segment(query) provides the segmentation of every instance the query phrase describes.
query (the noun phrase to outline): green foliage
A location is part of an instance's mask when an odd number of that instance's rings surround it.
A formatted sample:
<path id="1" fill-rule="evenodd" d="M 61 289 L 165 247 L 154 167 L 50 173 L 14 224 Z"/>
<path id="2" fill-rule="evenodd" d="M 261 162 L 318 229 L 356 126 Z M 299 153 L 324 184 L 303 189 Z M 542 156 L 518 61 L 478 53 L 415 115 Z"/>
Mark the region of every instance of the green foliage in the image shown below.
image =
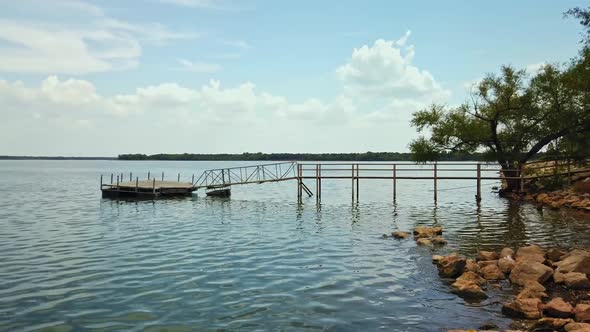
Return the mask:
<path id="1" fill-rule="evenodd" d="M 422 136 L 409 144 L 416 161 L 436 160 L 441 153 L 472 153 L 479 152 L 483 159 L 493 159 L 499 162 L 504 170 L 513 169 L 534 158 L 544 151 L 549 155 L 556 155 L 579 158 L 590 157 L 590 94 L 590 49 L 585 45 L 578 57 L 563 65 L 546 65 L 539 71 L 531 76 L 524 70 L 519 70 L 509 66 L 502 66 L 500 74 L 488 74 L 473 88 L 470 100 L 459 106 L 449 107 L 442 105 L 434 105 L 413 114 L 412 124 L 420 132 L 427 132 L 428 136 Z M 579 19 L 586 29 L 587 37 L 590 38 L 590 11 L 576 8 L 566 13 Z"/>

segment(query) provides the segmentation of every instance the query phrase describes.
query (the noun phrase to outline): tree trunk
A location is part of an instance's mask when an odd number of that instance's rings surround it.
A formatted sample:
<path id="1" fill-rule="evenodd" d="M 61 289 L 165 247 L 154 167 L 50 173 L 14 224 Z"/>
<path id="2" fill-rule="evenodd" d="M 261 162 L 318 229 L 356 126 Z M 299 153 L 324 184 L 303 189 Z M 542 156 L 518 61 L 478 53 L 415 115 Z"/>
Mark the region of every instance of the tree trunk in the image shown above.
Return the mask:
<path id="1" fill-rule="evenodd" d="M 504 185 L 500 192 L 500 196 L 505 196 L 509 193 L 518 193 L 520 190 L 520 179 L 521 165 L 516 166 L 514 162 L 510 162 L 501 164 L 501 172 L 504 179 Z"/>

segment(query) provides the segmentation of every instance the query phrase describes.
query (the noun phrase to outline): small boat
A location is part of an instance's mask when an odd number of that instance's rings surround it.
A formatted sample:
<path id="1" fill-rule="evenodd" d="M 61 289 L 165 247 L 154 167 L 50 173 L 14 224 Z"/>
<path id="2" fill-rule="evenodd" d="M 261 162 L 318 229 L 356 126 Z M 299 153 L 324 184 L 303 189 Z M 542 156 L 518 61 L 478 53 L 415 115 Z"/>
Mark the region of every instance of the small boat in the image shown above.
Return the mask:
<path id="1" fill-rule="evenodd" d="M 215 197 L 229 197 L 231 196 L 231 192 L 230 188 L 224 188 L 220 189 L 216 189 L 206 192 L 207 197 L 208 196 Z"/>

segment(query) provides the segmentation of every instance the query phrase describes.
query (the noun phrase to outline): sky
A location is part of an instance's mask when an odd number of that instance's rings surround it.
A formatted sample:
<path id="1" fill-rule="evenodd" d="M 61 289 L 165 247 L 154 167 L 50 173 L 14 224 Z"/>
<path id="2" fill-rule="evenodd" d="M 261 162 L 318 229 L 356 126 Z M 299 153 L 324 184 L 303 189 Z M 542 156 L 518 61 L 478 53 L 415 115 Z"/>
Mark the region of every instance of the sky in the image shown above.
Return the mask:
<path id="1" fill-rule="evenodd" d="M 75 156 L 114 156 L 125 153 L 188 153 L 307 152 L 311 153 L 385 151 L 408 152 L 408 143 L 419 135 L 410 124 L 412 113 L 436 103 L 452 106 L 465 102 L 474 83 L 489 73 L 497 73 L 502 65 L 511 65 L 533 73 L 544 63 L 564 63 L 578 53 L 581 29 L 574 19 L 564 19 L 562 13 L 571 7 L 589 5 L 586 1 L 563 0 L 481 1 L 387 1 L 127 0 L 84 1 L 80 0 L 0 0 L 0 155 Z"/>

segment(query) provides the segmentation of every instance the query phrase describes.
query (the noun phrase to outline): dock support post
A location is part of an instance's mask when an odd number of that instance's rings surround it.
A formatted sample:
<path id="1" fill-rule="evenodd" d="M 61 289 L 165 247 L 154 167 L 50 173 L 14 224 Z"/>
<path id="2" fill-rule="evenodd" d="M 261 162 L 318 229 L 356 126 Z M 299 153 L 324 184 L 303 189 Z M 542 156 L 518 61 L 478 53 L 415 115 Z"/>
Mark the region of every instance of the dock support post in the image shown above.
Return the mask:
<path id="1" fill-rule="evenodd" d="M 319 164 L 316 164 L 316 203 L 319 204 L 320 202 L 320 196 L 319 173 Z"/>
<path id="2" fill-rule="evenodd" d="M 102 191 L 103 181 L 103 176 L 101 173 L 100 180 L 100 188 Z"/>
<path id="3" fill-rule="evenodd" d="M 153 194 L 154 196 L 156 192 L 155 185 L 155 181 L 156 181 L 154 177 L 153 182 Z"/>
<path id="4" fill-rule="evenodd" d="M 356 164 L 356 200 L 358 203 L 359 199 L 359 164 Z"/>
<path id="5" fill-rule="evenodd" d="M 302 179 L 301 181 L 302 169 L 301 164 L 297 164 L 297 177 L 298 191 L 297 195 L 298 200 L 298 204 L 301 204 L 302 202 Z"/>
<path id="6" fill-rule="evenodd" d="M 132 181 L 132 172 L 130 172 L 130 180 L 128 181 Z"/>
<path id="7" fill-rule="evenodd" d="M 164 181 L 164 172 L 162 172 L 162 181 Z"/>
<path id="8" fill-rule="evenodd" d="M 434 202 L 437 203 L 437 162 L 435 162 L 433 166 L 434 174 Z"/>
<path id="9" fill-rule="evenodd" d="M 150 171 L 148 171 L 147 178 L 149 181 L 150 179 Z"/>
<path id="10" fill-rule="evenodd" d="M 177 182 L 180 182 L 180 173 L 178 173 L 178 178 Z"/>
<path id="11" fill-rule="evenodd" d="M 351 164 L 352 174 L 351 173 L 352 185 L 352 201 L 354 204 L 355 196 L 355 190 L 354 171 L 354 164 Z"/>
<path id="12" fill-rule="evenodd" d="M 319 198 L 319 202 L 321 203 L 321 191 L 322 193 L 321 186 L 321 164 L 318 164 L 318 170 L 319 176 L 318 180 L 319 190 L 318 194 Z"/>
<path id="13" fill-rule="evenodd" d="M 477 186 L 476 201 L 479 202 L 481 201 L 481 165 L 479 162 L 477 165 Z"/>
<path id="14" fill-rule="evenodd" d="M 136 179 L 136 184 L 135 191 L 138 192 L 138 176 Z"/>
<path id="15" fill-rule="evenodd" d="M 192 178 L 191 182 L 194 186 L 194 174 L 192 174 Z"/>
<path id="16" fill-rule="evenodd" d="M 120 181 L 123 182 L 124 181 L 123 174 L 122 172 L 120 175 Z"/>
<path id="17" fill-rule="evenodd" d="M 396 165 L 395 163 L 393 166 L 393 198 L 394 204 L 396 201 L 396 181 L 397 179 L 396 172 L 397 174 Z"/>
<path id="18" fill-rule="evenodd" d="M 113 175 L 111 172 L 110 184 L 113 184 Z"/>
<path id="19" fill-rule="evenodd" d="M 119 190 L 119 175 L 117 175 L 117 179 L 115 180 L 117 180 L 116 185 L 117 190 Z"/>

